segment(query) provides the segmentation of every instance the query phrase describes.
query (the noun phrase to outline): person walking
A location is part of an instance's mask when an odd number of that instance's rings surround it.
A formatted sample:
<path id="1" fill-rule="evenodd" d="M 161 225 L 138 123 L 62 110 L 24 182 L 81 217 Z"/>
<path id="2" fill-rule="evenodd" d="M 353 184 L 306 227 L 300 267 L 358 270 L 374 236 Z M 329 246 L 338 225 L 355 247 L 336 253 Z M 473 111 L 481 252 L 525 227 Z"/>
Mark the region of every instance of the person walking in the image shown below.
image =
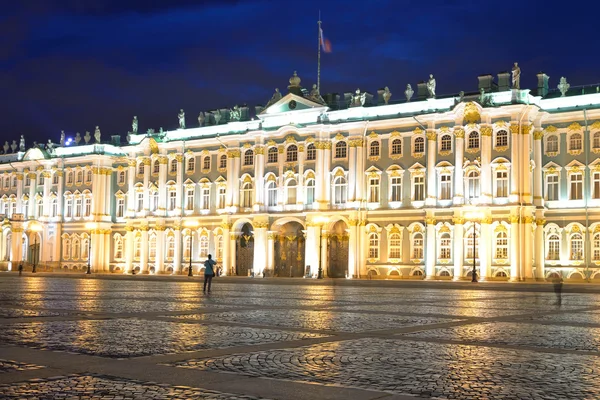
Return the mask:
<path id="1" fill-rule="evenodd" d="M 208 282 L 208 293 L 212 292 L 211 291 L 211 287 L 212 279 L 215 275 L 215 269 L 214 267 L 216 263 L 212 258 L 212 254 L 209 254 L 207 259 L 204 263 L 205 268 L 204 273 L 204 280 L 203 293 L 206 293 L 207 285 Z"/>
<path id="2" fill-rule="evenodd" d="M 21 276 L 23 271 L 23 266 L 21 262 L 18 267 L 19 275 L 20 276 Z"/>

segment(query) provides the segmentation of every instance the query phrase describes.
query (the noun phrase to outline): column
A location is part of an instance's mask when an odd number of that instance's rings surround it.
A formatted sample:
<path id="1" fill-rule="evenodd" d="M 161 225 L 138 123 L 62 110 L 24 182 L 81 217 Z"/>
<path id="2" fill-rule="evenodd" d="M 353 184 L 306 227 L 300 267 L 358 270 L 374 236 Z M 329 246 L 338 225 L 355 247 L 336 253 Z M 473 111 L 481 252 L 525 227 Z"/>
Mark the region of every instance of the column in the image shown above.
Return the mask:
<path id="1" fill-rule="evenodd" d="M 545 265 L 544 242 L 544 228 L 545 220 L 539 217 L 536 221 L 535 239 L 534 246 L 534 251 L 536 271 L 535 278 L 537 280 L 543 281 L 545 276 Z"/>
<path id="2" fill-rule="evenodd" d="M 425 203 L 426 206 L 435 206 L 437 203 L 437 175 L 435 167 L 437 152 L 436 153 L 437 135 L 435 131 L 436 130 L 428 129 L 426 134 L 427 138 L 427 186 L 426 191 L 427 195 Z M 426 275 L 429 279 L 429 274 Z"/>
<path id="3" fill-rule="evenodd" d="M 17 179 L 17 212 L 19 213 L 23 213 L 22 205 L 23 187 L 23 173 L 20 171 L 16 173 Z M 59 191 L 58 196 L 62 198 L 62 191 Z"/>
<path id="4" fill-rule="evenodd" d="M 164 264 L 165 256 L 164 252 L 165 248 L 165 225 L 155 225 L 156 235 L 156 256 L 155 269 L 156 273 L 164 273 Z"/>
<path id="5" fill-rule="evenodd" d="M 52 260 L 54 264 L 60 268 L 61 253 L 62 237 L 62 224 L 58 223 L 55 226 L 54 241 L 54 245 L 52 255 Z"/>
<path id="6" fill-rule="evenodd" d="M 151 159 L 148 157 L 144 157 L 142 161 L 144 165 L 143 189 L 143 216 L 149 215 L 150 203 L 150 190 L 149 192 L 150 175 L 152 167 L 151 163 Z M 180 163 L 178 163 L 178 176 L 179 174 Z"/>
<path id="7" fill-rule="evenodd" d="M 230 232 L 229 240 L 230 242 L 230 275 L 236 275 L 236 245 L 237 233 L 233 232 Z"/>
<path id="8" fill-rule="evenodd" d="M 455 163 L 454 185 L 455 185 L 453 203 L 455 205 L 459 205 L 464 204 L 464 173 L 463 169 L 464 159 L 464 129 L 460 127 L 454 127 L 455 145 Z"/>
<path id="9" fill-rule="evenodd" d="M 19 264 L 19 263 L 23 261 L 22 246 L 22 240 L 23 232 L 22 223 L 18 223 L 12 222 L 11 233 L 11 247 L 10 264 L 11 270 L 16 270 Z"/>
<path id="10" fill-rule="evenodd" d="M 105 191 L 104 196 L 104 200 L 102 216 L 105 217 L 105 220 L 112 220 L 112 206 L 115 202 L 115 199 L 112 186 L 113 180 L 113 171 L 112 167 L 104 168 L 104 187 Z"/>
<path id="11" fill-rule="evenodd" d="M 479 266 L 479 280 L 484 281 L 488 280 L 491 276 L 491 247 L 492 243 L 491 238 L 490 225 L 492 222 L 492 216 L 485 216 L 480 222 L 480 238 L 478 246 Z"/>
<path id="12" fill-rule="evenodd" d="M 349 246 L 348 265 L 347 278 L 357 278 L 357 260 L 358 234 L 358 220 L 352 219 L 349 222 Z"/>
<path id="13" fill-rule="evenodd" d="M 265 205 L 264 194 L 265 190 L 264 185 L 264 177 L 265 157 L 264 155 L 265 147 L 261 145 L 257 145 L 255 148 L 255 161 L 254 170 L 255 179 L 254 202 L 254 211 L 258 211 L 265 210 Z"/>
<path id="14" fill-rule="evenodd" d="M 137 164 L 135 158 L 128 160 L 128 181 L 127 204 L 127 214 L 126 212 L 127 217 L 135 217 L 135 205 L 136 197 L 135 188 L 136 166 Z"/>
<path id="15" fill-rule="evenodd" d="M 284 174 L 284 157 L 285 157 L 283 145 L 278 145 L 278 161 L 277 186 L 277 204 L 282 210 L 285 203 L 284 183 L 285 179 Z"/>
<path id="16" fill-rule="evenodd" d="M 368 239 L 367 234 L 365 229 L 366 223 L 364 219 L 360 221 L 358 229 L 358 239 L 357 252 L 358 268 L 357 266 L 358 274 L 358 278 L 361 278 L 361 276 L 366 276 L 367 272 L 367 267 L 368 243 Z"/>
<path id="17" fill-rule="evenodd" d="M 267 264 L 267 232 L 268 222 L 253 222 L 254 232 L 254 245 L 253 268 L 254 276 L 258 277 L 264 275 L 264 269 Z"/>
<path id="18" fill-rule="evenodd" d="M 454 227 L 454 237 L 453 242 L 454 250 L 453 255 L 454 263 L 454 267 L 453 280 L 459 280 L 463 277 L 464 249 L 464 225 L 465 219 L 461 217 L 453 217 Z"/>
<path id="19" fill-rule="evenodd" d="M 111 253 L 110 248 L 111 234 L 112 232 L 110 228 L 104 230 L 104 249 L 103 254 L 104 258 L 103 263 L 103 267 L 105 271 L 109 271 L 110 269 L 110 265 Z"/>
<path id="20" fill-rule="evenodd" d="M 267 231 L 267 268 L 270 276 L 274 276 L 274 260 L 275 254 L 274 249 L 274 245 L 277 235 L 277 231 Z M 311 264 L 311 271 L 315 270 L 313 266 Z M 306 242 L 308 244 L 308 238 Z"/>
<path id="21" fill-rule="evenodd" d="M 175 214 L 181 216 L 183 211 L 182 209 L 183 189 L 183 176 L 184 172 L 183 159 L 183 154 L 178 154 L 174 157 L 176 157 L 177 163 L 176 186 L 176 201 Z"/>
<path id="22" fill-rule="evenodd" d="M 29 203 L 28 212 L 31 217 L 36 218 L 41 217 L 37 215 L 36 198 L 35 199 L 37 183 L 36 173 L 30 172 L 28 174 L 30 179 L 29 194 Z"/>
<path id="23" fill-rule="evenodd" d="M 365 189 L 365 150 L 366 152 L 365 145 L 363 138 L 355 140 L 356 146 L 356 200 L 361 202 L 366 200 Z M 330 178 L 328 182 L 331 182 Z"/>
<path id="24" fill-rule="evenodd" d="M 320 259 L 320 252 L 319 252 L 321 236 L 321 230 L 322 226 L 318 224 L 312 222 L 308 222 L 306 230 L 305 253 L 305 266 L 309 265 L 311 269 L 311 273 L 315 273 L 318 272 L 319 263 Z"/>
<path id="25" fill-rule="evenodd" d="M 491 204 L 492 200 L 492 185 L 491 168 L 490 166 L 491 162 L 492 140 L 492 128 L 489 126 L 482 126 L 481 131 L 481 203 L 486 204 Z"/>
<path id="26" fill-rule="evenodd" d="M 324 143 L 323 164 L 323 170 L 324 174 L 322 176 L 324 187 L 324 199 L 323 208 L 328 208 L 331 200 L 331 177 L 329 172 L 331 171 L 331 142 Z"/>
<path id="27" fill-rule="evenodd" d="M 64 202 L 64 175 L 63 171 L 58 170 L 54 172 L 58 177 L 57 194 L 57 207 L 58 211 L 59 221 L 63 221 L 61 217 L 64 215 L 63 200 Z M 60 234 L 57 234 L 57 248 L 60 248 Z M 22 185 L 22 179 L 17 183 Z M 60 260 L 60 258 L 55 258 L 56 262 Z M 60 228 L 60 223 L 56 225 Z M 18 194 L 19 198 L 21 197 L 21 194 Z M 60 257 L 60 250 L 58 254 Z M 22 194 L 22 188 L 21 191 Z"/>
<path id="28" fill-rule="evenodd" d="M 140 273 L 148 273 L 148 251 L 149 249 L 148 226 L 141 226 L 140 229 L 142 236 L 141 243 L 140 266 Z"/>
<path id="29" fill-rule="evenodd" d="M 325 193 L 325 181 L 330 178 L 329 171 L 324 171 L 324 142 L 315 142 L 316 153 L 315 168 L 315 200 L 317 204 L 318 209 L 325 209 L 327 204 Z"/>
<path id="30" fill-rule="evenodd" d="M 348 202 L 353 203 L 356 199 L 358 202 L 357 206 L 360 204 L 360 198 L 357 194 L 358 188 L 357 174 L 358 174 L 357 170 L 359 166 L 357 164 L 356 150 L 357 140 L 348 140 L 349 151 L 348 158 L 348 164 L 349 168 L 348 175 Z"/>
<path id="31" fill-rule="evenodd" d="M 298 177 L 297 198 L 297 202 L 299 210 L 303 210 L 305 206 L 304 205 L 306 197 L 304 174 L 305 153 L 305 149 L 304 145 L 299 145 L 298 162 Z"/>
<path id="32" fill-rule="evenodd" d="M 523 246 L 522 277 L 523 280 L 533 280 L 533 267 L 532 263 L 533 255 L 533 245 L 532 224 L 534 221 L 534 216 L 527 216 L 523 218 L 522 230 L 523 228 L 523 238 L 522 242 Z"/>
<path id="33" fill-rule="evenodd" d="M 520 172 L 522 167 L 519 158 L 519 150 L 520 146 L 519 135 L 519 126 L 516 122 L 512 122 L 510 127 L 511 135 L 511 167 L 510 186 L 509 203 L 519 203 L 519 192 Z"/>
<path id="34" fill-rule="evenodd" d="M 174 241 L 175 251 L 173 261 L 173 274 L 182 273 L 182 267 L 181 263 L 182 259 L 182 240 L 181 227 L 178 225 L 174 225 Z"/>
<path id="35" fill-rule="evenodd" d="M 516 282 L 520 280 L 520 248 L 519 243 L 521 239 L 520 234 L 520 220 L 519 215 L 510 215 L 511 228 L 510 243 L 511 247 L 510 252 L 511 266 L 510 281 Z"/>
<path id="36" fill-rule="evenodd" d="M 43 217 L 46 218 L 50 216 L 50 205 L 51 195 L 50 197 L 51 192 L 52 176 L 50 171 L 44 171 L 40 174 L 43 178 Z"/>
<path id="37" fill-rule="evenodd" d="M 534 160 L 535 168 L 533 172 L 534 180 L 534 185 L 533 202 L 536 207 L 543 207 L 542 176 L 542 145 L 543 131 L 539 129 L 534 132 Z"/>
<path id="38" fill-rule="evenodd" d="M 167 156 L 164 155 L 159 158 L 159 169 L 158 192 L 159 193 L 157 209 L 158 215 L 162 216 L 166 216 L 167 198 L 167 190 L 166 186 L 168 170 L 168 163 L 169 161 Z"/>
<path id="39" fill-rule="evenodd" d="M 221 224 L 222 232 L 222 242 L 223 248 L 222 255 L 223 253 L 222 264 L 222 275 L 230 275 L 231 262 L 230 245 L 230 238 L 229 240 L 231 224 L 225 222 Z"/>
<path id="40" fill-rule="evenodd" d="M 426 275 L 426 279 L 435 279 L 436 255 L 436 248 L 435 227 L 436 221 L 434 217 L 427 217 L 426 220 L 426 239 L 425 243 L 426 249 L 425 259 Z"/>
<path id="41" fill-rule="evenodd" d="M 329 272 L 328 263 L 329 263 L 328 256 L 328 241 L 329 233 L 325 231 L 321 226 L 320 229 L 320 241 L 321 245 L 320 254 L 320 258 L 321 266 L 323 270 L 323 277 L 328 277 L 328 270 Z"/>
<path id="42" fill-rule="evenodd" d="M 134 230 L 133 226 L 128 225 L 124 228 L 126 229 L 125 242 L 125 256 L 126 262 L 125 273 L 132 273 L 133 269 L 134 244 L 134 237 L 133 230 Z"/>
<path id="43" fill-rule="evenodd" d="M 532 128 L 531 125 L 522 125 L 521 145 L 521 149 L 522 155 L 523 165 L 520 166 L 522 175 L 522 186 L 519 191 L 522 193 L 522 198 L 524 203 L 531 204 L 532 202 L 531 185 L 531 165 L 530 160 L 531 136 L 529 135 Z M 531 261 L 528 262 L 531 264 Z"/>

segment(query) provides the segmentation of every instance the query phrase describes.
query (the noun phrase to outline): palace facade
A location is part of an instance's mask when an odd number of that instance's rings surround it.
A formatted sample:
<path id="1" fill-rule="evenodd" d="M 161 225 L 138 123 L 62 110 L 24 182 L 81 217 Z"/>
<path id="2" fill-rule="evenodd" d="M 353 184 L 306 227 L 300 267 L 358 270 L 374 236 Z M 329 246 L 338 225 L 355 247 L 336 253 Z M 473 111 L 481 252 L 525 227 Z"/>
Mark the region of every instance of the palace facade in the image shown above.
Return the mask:
<path id="1" fill-rule="evenodd" d="M 506 72 L 494 84 L 492 76 L 479 76 L 479 93 L 428 99 L 426 84 L 418 84 L 417 98 L 395 102 L 389 92 L 321 95 L 301 89 L 300 78 L 293 74 L 286 96 L 276 92 L 267 107 L 222 109 L 201 113 L 194 127 L 186 127 L 185 115 L 181 111 L 178 130 L 137 132 L 137 118 L 125 144 L 115 135 L 108 141 L 88 138 L 76 143 L 15 149 L 0 156 L 0 214 L 4 214 L 0 238 L 0 258 L 3 269 L 14 270 L 22 262 L 43 268 L 84 270 L 90 262 L 92 272 L 171 274 L 186 273 L 189 265 L 198 274 L 208 253 L 218 260 L 225 275 L 286 276 L 316 276 L 320 266 L 324 276 L 355 278 L 470 279 L 474 264 L 480 279 L 540 280 L 559 276 L 572 279 L 596 279 L 600 257 L 600 98 L 597 87 L 548 91 L 548 77 L 540 72 L 537 90 L 510 89 Z"/>

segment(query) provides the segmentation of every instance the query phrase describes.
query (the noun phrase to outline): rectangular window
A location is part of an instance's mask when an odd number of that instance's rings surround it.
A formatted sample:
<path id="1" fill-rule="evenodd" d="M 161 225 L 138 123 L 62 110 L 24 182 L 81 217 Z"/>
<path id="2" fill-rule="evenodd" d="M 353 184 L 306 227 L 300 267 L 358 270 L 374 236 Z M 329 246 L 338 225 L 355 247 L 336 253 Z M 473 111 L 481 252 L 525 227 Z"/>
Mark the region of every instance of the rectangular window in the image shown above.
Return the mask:
<path id="1" fill-rule="evenodd" d="M 122 171 L 118 173 L 118 184 L 124 184 L 125 182 L 125 173 L 126 172 Z"/>
<path id="2" fill-rule="evenodd" d="M 194 210 L 194 189 L 192 188 L 186 190 L 186 210 L 190 211 L 193 210 Z"/>
<path id="3" fill-rule="evenodd" d="M 91 207 L 92 199 L 86 197 L 84 201 L 84 216 L 89 217 L 91 214 Z"/>
<path id="4" fill-rule="evenodd" d="M 600 173 L 596 172 L 593 175 L 593 184 L 592 182 L 593 188 L 593 198 L 596 199 L 600 199 Z"/>
<path id="5" fill-rule="evenodd" d="M 156 211 L 158 208 L 158 204 L 159 194 L 157 190 L 154 191 L 150 193 L 150 211 Z"/>
<path id="6" fill-rule="evenodd" d="M 137 205 L 136 210 L 137 212 L 141 212 L 143 209 L 143 200 L 144 196 L 143 192 L 139 192 L 136 194 L 137 200 Z"/>
<path id="7" fill-rule="evenodd" d="M 424 176 L 416 176 L 413 178 L 414 194 L 414 201 L 424 201 L 425 197 L 425 195 Z"/>
<path id="8" fill-rule="evenodd" d="M 75 217 L 81 217 L 82 207 L 82 199 L 80 198 L 76 198 L 75 201 Z"/>
<path id="9" fill-rule="evenodd" d="M 314 203 L 315 197 L 315 180 L 310 178 L 307 182 L 306 191 L 306 205 L 311 205 Z"/>
<path id="10" fill-rule="evenodd" d="M 25 181 L 25 186 L 28 187 L 31 185 L 31 179 L 29 174 L 26 174 Z M 72 178 L 72 174 L 68 176 L 71 178 L 71 180 L 67 183 L 72 183 Z"/>
<path id="11" fill-rule="evenodd" d="M 439 199 L 442 200 L 451 200 L 452 193 L 451 180 L 451 175 L 447 174 L 446 174 L 440 176 L 440 195 Z"/>
<path id="12" fill-rule="evenodd" d="M 373 177 L 369 179 L 369 202 L 374 203 L 379 203 L 380 199 L 380 179 L 377 177 Z"/>
<path id="13" fill-rule="evenodd" d="M 226 204 L 226 187 L 219 187 L 218 200 L 218 208 L 220 209 L 224 209 Z"/>
<path id="14" fill-rule="evenodd" d="M 202 199 L 202 209 L 205 210 L 209 210 L 210 208 L 210 188 L 202 188 L 202 193 L 201 191 Z"/>
<path id="15" fill-rule="evenodd" d="M 169 210 L 175 210 L 176 206 L 176 191 L 171 190 L 170 192 L 169 190 L 169 206 L 168 204 Z"/>
<path id="16" fill-rule="evenodd" d="M 66 218 L 71 218 L 73 214 L 73 209 L 72 211 L 73 206 L 73 202 L 70 198 L 66 200 L 65 215 Z"/>
<path id="17" fill-rule="evenodd" d="M 583 197 L 583 175 L 580 173 L 574 173 L 570 175 L 570 200 L 581 200 Z"/>
<path id="18" fill-rule="evenodd" d="M 124 216 L 124 206 L 125 202 L 123 198 L 119 198 L 118 200 L 117 198 L 116 216 L 120 218 Z"/>
<path id="19" fill-rule="evenodd" d="M 552 175 L 547 175 L 547 200 L 550 201 L 555 201 L 559 200 L 559 179 L 558 175 L 554 174 Z"/>
<path id="20" fill-rule="evenodd" d="M 37 201 L 37 216 L 38 218 L 43 216 L 43 200 L 41 199 Z"/>
<path id="21" fill-rule="evenodd" d="M 393 202 L 400 202 L 402 199 L 402 179 L 399 177 L 393 177 L 392 176 L 390 186 L 391 184 L 391 196 L 390 201 Z"/>
<path id="22" fill-rule="evenodd" d="M 509 197 L 508 196 L 508 175 L 507 171 L 497 171 L 496 174 L 496 197 L 501 198 Z"/>

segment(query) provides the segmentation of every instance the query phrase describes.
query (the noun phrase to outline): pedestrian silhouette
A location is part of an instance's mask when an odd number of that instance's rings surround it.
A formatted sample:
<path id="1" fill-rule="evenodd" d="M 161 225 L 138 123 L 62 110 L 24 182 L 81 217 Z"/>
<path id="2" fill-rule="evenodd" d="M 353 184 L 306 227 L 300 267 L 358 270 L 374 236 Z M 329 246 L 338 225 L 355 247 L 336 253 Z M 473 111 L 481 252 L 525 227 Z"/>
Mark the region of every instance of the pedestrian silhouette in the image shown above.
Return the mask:
<path id="1" fill-rule="evenodd" d="M 23 266 L 21 262 L 18 267 L 19 275 L 20 276 L 21 276 L 23 271 Z"/>
<path id="2" fill-rule="evenodd" d="M 562 293 L 563 281 L 562 277 L 557 277 L 553 279 L 554 291 L 556 295 L 557 299 L 557 305 L 561 307 L 562 301 Z"/>
<path id="3" fill-rule="evenodd" d="M 207 285 L 208 283 L 208 293 L 212 292 L 211 291 L 211 287 L 212 279 L 215 275 L 215 267 L 216 261 L 212 260 L 212 256 L 210 253 L 207 260 L 204 263 L 205 268 L 204 273 L 204 278 L 203 293 L 206 293 Z"/>

